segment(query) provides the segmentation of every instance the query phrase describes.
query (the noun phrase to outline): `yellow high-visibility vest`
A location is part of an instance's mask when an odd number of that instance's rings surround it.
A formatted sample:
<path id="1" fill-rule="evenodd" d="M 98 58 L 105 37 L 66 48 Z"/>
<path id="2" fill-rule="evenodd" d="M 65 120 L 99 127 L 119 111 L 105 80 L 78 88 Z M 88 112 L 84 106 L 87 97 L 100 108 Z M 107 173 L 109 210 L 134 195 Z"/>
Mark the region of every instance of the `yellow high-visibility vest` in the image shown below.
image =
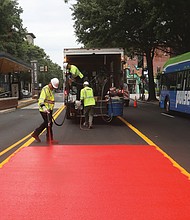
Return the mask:
<path id="1" fill-rule="evenodd" d="M 48 85 L 47 85 L 43 87 L 38 101 L 39 111 L 43 112 L 43 106 L 44 106 L 49 110 L 53 110 L 55 101 L 54 94 L 52 90 L 50 89 Z"/>
<path id="2" fill-rule="evenodd" d="M 95 105 L 95 101 L 93 93 L 93 89 L 87 86 L 81 90 L 80 95 L 80 99 L 84 101 L 84 106 L 90 106 Z"/>
<path id="3" fill-rule="evenodd" d="M 71 65 L 71 67 L 69 71 L 72 75 L 75 79 L 78 75 L 81 79 L 84 77 L 83 75 L 75 65 Z"/>

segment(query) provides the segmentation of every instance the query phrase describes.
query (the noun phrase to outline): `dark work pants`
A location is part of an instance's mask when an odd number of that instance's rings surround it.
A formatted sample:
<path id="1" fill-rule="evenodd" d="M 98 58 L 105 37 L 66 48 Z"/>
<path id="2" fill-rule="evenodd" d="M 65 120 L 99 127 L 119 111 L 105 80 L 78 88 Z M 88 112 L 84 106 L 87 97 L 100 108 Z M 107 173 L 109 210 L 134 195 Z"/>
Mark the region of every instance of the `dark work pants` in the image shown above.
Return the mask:
<path id="1" fill-rule="evenodd" d="M 77 94 L 76 99 L 79 100 L 80 100 L 80 92 L 83 87 L 83 85 L 82 78 L 81 80 L 78 76 L 76 81 L 77 85 Z"/>
<path id="2" fill-rule="evenodd" d="M 72 82 L 72 86 L 76 86 L 77 89 L 76 100 L 80 100 L 80 92 L 83 87 L 83 81 L 80 77 L 76 77 L 74 82 Z"/>
<path id="3" fill-rule="evenodd" d="M 51 136 L 51 140 L 53 140 L 53 136 L 52 125 L 53 125 L 52 120 L 52 112 L 51 110 L 49 114 L 42 112 L 40 112 L 41 115 L 44 121 L 43 122 L 39 127 L 35 129 L 34 134 L 38 136 L 39 136 L 39 135 L 46 127 L 46 133 L 47 131 L 46 135 L 47 141 L 49 140 L 49 135 L 50 135 L 50 138 Z M 48 130 L 48 116 L 50 120 L 50 133 L 51 134 L 49 134 Z"/>
<path id="4" fill-rule="evenodd" d="M 88 126 L 92 126 L 93 118 L 94 110 L 94 106 L 85 106 L 84 109 L 85 120 L 85 124 Z"/>

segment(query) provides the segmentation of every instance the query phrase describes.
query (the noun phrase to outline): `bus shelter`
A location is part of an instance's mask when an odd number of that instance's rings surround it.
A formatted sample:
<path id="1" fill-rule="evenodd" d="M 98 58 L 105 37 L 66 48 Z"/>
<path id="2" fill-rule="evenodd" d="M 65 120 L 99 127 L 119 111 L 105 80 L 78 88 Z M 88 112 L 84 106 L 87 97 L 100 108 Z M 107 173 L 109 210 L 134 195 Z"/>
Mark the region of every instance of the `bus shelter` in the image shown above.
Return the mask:
<path id="1" fill-rule="evenodd" d="M 5 109 L 12 106 L 12 104 L 14 108 L 16 104 L 15 100 L 21 99 L 21 88 L 20 73 L 22 72 L 27 73 L 32 69 L 31 65 L 9 54 L 4 52 L 0 52 L 0 103 L 1 109 Z M 9 103 L 7 107 L 7 102 Z"/>

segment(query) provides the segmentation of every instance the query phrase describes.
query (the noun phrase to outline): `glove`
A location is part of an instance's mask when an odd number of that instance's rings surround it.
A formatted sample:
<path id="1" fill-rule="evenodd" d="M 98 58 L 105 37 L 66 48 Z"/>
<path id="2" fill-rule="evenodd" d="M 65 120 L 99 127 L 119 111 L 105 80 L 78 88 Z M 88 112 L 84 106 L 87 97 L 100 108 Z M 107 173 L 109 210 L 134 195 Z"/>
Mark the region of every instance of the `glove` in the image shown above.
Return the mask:
<path id="1" fill-rule="evenodd" d="M 81 101 L 77 100 L 75 102 L 75 109 L 80 109 L 81 107 Z"/>
<path id="2" fill-rule="evenodd" d="M 48 114 L 51 112 L 44 106 L 42 107 L 43 111 L 44 112 Z"/>

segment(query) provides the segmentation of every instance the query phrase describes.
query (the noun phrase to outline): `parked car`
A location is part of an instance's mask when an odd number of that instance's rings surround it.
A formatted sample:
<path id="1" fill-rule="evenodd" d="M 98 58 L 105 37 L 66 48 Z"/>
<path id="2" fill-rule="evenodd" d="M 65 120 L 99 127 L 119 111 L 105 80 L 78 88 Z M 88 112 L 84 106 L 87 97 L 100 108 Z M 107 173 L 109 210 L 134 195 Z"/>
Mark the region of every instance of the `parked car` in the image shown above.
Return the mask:
<path id="1" fill-rule="evenodd" d="M 28 90 L 24 89 L 21 90 L 21 91 L 24 98 L 27 97 L 31 96 L 30 95 L 30 92 Z"/>

